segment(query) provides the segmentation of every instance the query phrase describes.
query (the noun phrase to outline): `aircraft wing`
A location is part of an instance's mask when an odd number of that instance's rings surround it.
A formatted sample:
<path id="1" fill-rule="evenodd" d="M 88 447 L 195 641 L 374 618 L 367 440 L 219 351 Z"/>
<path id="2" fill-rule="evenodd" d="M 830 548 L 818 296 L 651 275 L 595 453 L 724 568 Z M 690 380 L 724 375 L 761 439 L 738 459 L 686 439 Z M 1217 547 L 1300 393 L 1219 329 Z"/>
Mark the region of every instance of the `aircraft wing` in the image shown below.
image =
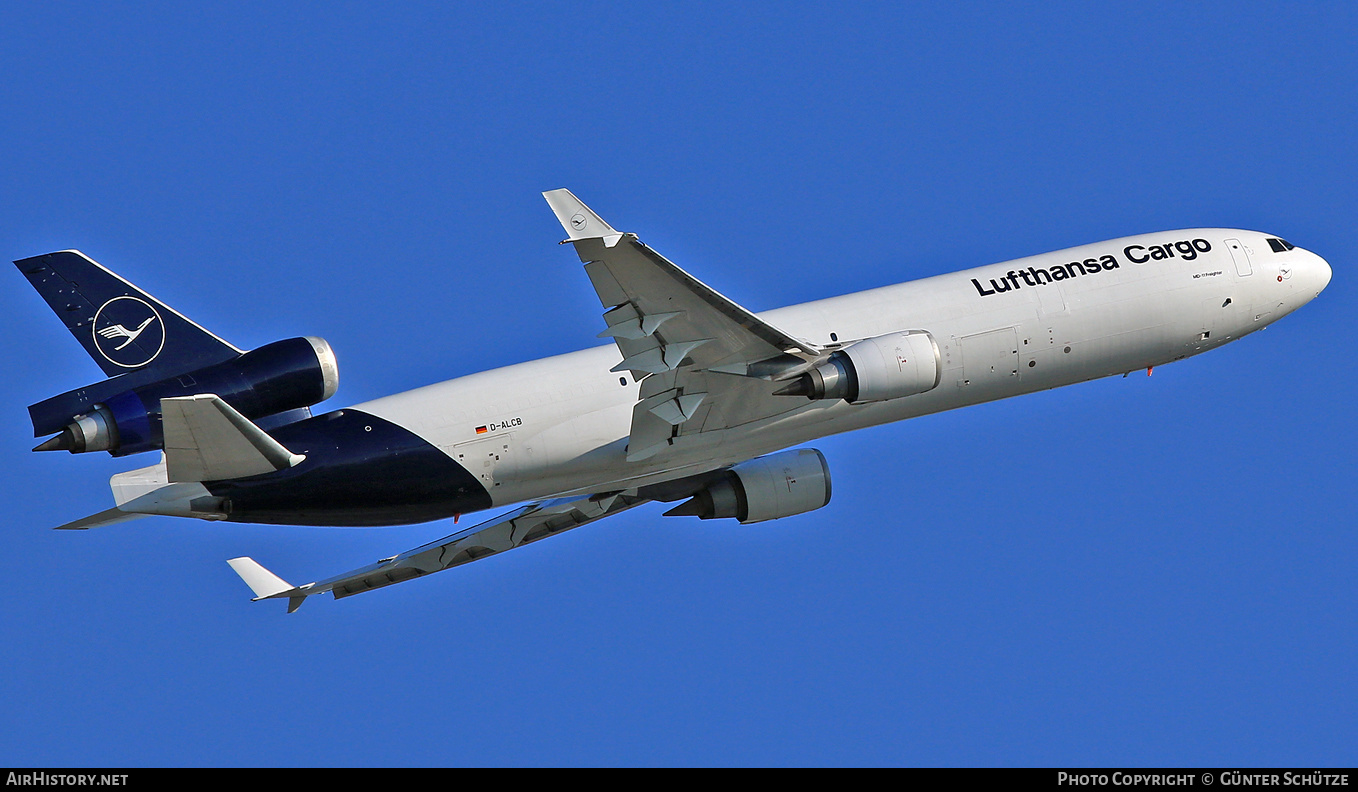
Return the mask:
<path id="1" fill-rule="evenodd" d="M 722 430 L 793 410 L 806 402 L 772 395 L 778 381 L 795 377 L 823 359 L 822 351 L 759 318 L 679 268 L 631 234 L 619 233 L 565 189 L 543 193 L 581 259 L 604 308 L 607 327 L 599 337 L 613 337 L 624 359 L 614 371 L 628 371 L 642 384 L 639 402 L 634 409 L 628 448 L 628 460 L 646 459 L 695 434 Z"/>
<path id="2" fill-rule="evenodd" d="M 255 599 L 285 598 L 289 600 L 288 613 L 294 612 L 308 596 L 329 592 L 337 599 L 387 586 L 465 564 L 506 550 L 510 550 L 629 509 L 648 500 L 619 493 L 609 495 L 553 499 L 527 505 L 439 540 L 338 576 L 300 586 L 292 586 L 248 557 L 231 558 L 228 563 L 256 594 Z"/>

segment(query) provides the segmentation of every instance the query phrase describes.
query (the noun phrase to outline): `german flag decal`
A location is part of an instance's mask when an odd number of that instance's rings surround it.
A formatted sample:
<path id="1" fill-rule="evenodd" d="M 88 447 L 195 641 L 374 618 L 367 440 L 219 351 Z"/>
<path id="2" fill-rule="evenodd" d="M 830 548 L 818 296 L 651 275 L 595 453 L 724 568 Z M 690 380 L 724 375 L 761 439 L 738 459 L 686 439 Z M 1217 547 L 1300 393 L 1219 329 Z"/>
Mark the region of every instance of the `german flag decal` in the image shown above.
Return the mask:
<path id="1" fill-rule="evenodd" d="M 475 431 L 477 435 L 484 434 L 488 432 L 488 427 L 484 425 L 482 426 L 475 427 Z"/>

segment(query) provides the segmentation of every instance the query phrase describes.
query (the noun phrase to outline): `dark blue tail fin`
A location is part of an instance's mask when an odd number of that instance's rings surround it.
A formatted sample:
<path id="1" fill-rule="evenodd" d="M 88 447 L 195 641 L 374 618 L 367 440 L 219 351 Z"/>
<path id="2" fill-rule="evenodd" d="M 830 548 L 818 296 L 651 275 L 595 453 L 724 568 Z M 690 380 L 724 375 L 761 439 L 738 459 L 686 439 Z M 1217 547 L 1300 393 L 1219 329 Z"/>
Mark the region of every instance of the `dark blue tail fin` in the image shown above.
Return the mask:
<path id="1" fill-rule="evenodd" d="M 62 251 L 16 261 L 15 264 L 109 378 L 135 371 L 161 372 L 169 377 L 236 357 L 242 352 L 77 251 Z"/>

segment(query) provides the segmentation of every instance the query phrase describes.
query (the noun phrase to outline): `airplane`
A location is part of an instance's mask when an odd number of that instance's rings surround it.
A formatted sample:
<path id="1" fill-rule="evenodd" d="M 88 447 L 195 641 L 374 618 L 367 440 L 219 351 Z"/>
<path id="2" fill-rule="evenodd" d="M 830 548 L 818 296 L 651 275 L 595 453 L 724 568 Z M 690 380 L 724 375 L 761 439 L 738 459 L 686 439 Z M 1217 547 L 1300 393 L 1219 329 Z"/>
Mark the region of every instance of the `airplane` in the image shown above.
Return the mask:
<path id="1" fill-rule="evenodd" d="M 320 414 L 310 410 L 336 393 L 339 369 L 332 347 L 319 337 L 292 338 L 243 352 L 77 251 L 55 252 L 14 262 L 108 377 L 30 406 L 35 437 L 54 434 L 33 450 L 123 455 L 159 450 L 158 463 L 111 477 L 115 507 L 59 527 L 85 530 L 150 515 L 286 525 L 381 526 L 455 518 L 495 507 L 524 505 L 430 543 L 334 577 L 294 586 L 246 556 L 227 561 L 259 600 L 286 599 L 289 614 L 316 593 L 343 598 L 469 563 L 654 501 L 675 505 L 663 514 L 754 523 L 811 512 L 831 501 L 831 475 L 823 453 L 801 445 L 825 436 L 1162 365 L 1210 350 L 1254 332 L 1307 304 L 1327 287 L 1333 271 L 1322 257 L 1264 232 L 1201 228 L 1136 235 L 754 314 L 711 288 L 628 233 L 619 232 L 565 189 L 543 193 L 601 302 L 606 345 L 478 373 Z"/>

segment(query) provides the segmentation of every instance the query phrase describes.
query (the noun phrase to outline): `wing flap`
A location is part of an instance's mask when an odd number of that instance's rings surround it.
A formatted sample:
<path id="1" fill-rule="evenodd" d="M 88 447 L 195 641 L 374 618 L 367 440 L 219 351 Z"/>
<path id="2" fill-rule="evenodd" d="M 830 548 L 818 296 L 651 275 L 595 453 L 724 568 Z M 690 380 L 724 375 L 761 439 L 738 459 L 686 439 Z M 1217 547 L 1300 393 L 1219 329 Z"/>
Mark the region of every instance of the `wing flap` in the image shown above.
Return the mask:
<path id="1" fill-rule="evenodd" d="M 528 505 L 436 541 L 338 576 L 296 587 L 291 586 L 249 558 L 232 559 L 229 563 L 256 594 L 256 599 L 289 598 L 289 613 L 295 611 L 306 597 L 329 591 L 337 599 L 377 589 L 455 567 L 536 541 L 626 510 L 646 502 L 644 498 L 613 494 L 580 498 L 561 498 Z"/>
<path id="2" fill-rule="evenodd" d="M 634 379 L 642 382 L 641 399 L 634 409 L 628 444 L 628 460 L 639 461 L 663 452 L 685 436 L 722 430 L 786 413 L 804 406 L 803 402 L 774 395 L 777 386 L 770 383 L 799 375 L 822 360 L 826 352 L 776 327 L 709 287 L 643 243 L 635 235 L 619 233 L 565 189 L 543 193 L 575 247 L 603 307 L 606 329 L 598 335 L 612 338 L 623 358 L 612 371 L 630 371 Z"/>
<path id="3" fill-rule="evenodd" d="M 682 270 L 629 233 L 609 247 L 598 239 L 575 240 L 575 246 L 606 313 L 605 318 L 611 328 L 621 325 L 624 332 L 609 332 L 617 341 L 656 337 L 663 345 L 712 340 L 710 347 L 694 359 L 694 366 L 708 367 L 739 362 L 754 363 L 787 354 L 814 358 L 820 354 L 814 347 L 773 326 Z M 631 352 L 619 344 L 625 357 Z"/>

